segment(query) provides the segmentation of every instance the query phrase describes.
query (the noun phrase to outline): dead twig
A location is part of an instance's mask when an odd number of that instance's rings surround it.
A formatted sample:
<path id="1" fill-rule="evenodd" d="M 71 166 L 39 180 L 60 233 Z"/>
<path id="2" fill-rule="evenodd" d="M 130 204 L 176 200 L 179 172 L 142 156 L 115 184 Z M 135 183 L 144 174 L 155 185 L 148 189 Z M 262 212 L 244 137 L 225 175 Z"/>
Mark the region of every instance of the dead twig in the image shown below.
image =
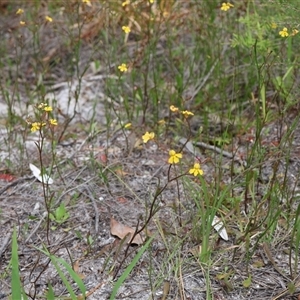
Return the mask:
<path id="1" fill-rule="evenodd" d="M 95 213 L 95 233 L 98 233 L 99 227 L 99 214 L 96 201 L 92 193 L 88 187 L 86 186 L 85 185 L 85 190 L 86 190 L 93 205 Z"/>
<path id="2" fill-rule="evenodd" d="M 0 249 L 0 258 L 2 255 L 5 251 L 11 239 L 13 231 L 12 233 L 12 231 L 8 233 L 2 242 L 2 245 Z"/>

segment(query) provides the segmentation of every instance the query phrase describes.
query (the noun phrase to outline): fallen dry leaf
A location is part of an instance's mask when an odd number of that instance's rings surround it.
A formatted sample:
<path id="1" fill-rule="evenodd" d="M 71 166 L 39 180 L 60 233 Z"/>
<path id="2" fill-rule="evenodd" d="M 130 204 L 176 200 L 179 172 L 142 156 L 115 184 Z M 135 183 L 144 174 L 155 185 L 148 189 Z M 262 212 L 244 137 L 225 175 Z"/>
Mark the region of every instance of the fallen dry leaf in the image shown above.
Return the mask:
<path id="1" fill-rule="evenodd" d="M 118 197 L 117 200 L 118 202 L 123 204 L 128 202 L 126 198 L 122 197 Z"/>
<path id="2" fill-rule="evenodd" d="M 105 153 L 102 153 L 97 155 L 97 159 L 100 163 L 105 164 L 107 163 L 107 157 Z"/>
<path id="3" fill-rule="evenodd" d="M 75 261 L 75 262 L 73 266 L 73 269 L 76 274 L 82 279 L 86 278 L 85 277 L 85 275 L 79 272 L 79 260 Z"/>
<path id="4" fill-rule="evenodd" d="M 0 174 L 0 180 L 7 181 L 5 182 L 10 182 L 16 179 L 17 178 L 13 176 L 8 174 Z"/>
<path id="5" fill-rule="evenodd" d="M 120 238 L 121 239 L 126 238 L 124 237 L 128 236 L 128 240 L 129 242 L 131 238 L 135 231 L 134 229 L 128 226 L 122 224 L 117 221 L 113 218 L 111 217 L 110 225 L 111 229 L 111 234 Z M 141 234 L 139 234 L 135 236 L 131 243 L 139 245 L 143 243 L 143 241 L 140 235 Z"/>
<path id="6" fill-rule="evenodd" d="M 119 169 L 118 167 L 115 171 L 115 172 L 118 176 L 123 177 L 127 175 L 128 174 L 130 173 L 125 172 L 122 168 L 121 166 Z"/>

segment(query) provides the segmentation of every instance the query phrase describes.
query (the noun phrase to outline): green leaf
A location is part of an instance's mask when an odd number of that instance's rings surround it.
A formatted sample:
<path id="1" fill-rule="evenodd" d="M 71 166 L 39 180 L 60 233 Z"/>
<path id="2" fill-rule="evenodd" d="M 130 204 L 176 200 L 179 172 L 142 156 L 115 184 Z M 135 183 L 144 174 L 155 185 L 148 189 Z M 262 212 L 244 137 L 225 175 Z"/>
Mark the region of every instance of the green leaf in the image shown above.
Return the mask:
<path id="1" fill-rule="evenodd" d="M 55 295 L 52 287 L 50 283 L 48 285 L 48 290 L 46 294 L 46 299 L 49 300 L 55 300 Z"/>
<path id="2" fill-rule="evenodd" d="M 52 263 L 56 269 L 64 285 L 68 291 L 72 300 L 78 300 L 78 298 L 75 293 L 71 286 L 71 285 L 67 279 L 59 265 L 60 264 L 64 266 L 73 280 L 76 282 L 79 288 L 82 293 L 83 297 L 85 297 L 86 291 L 86 289 L 83 282 L 79 276 L 65 260 L 61 258 L 58 258 L 51 254 L 49 252 L 46 248 L 42 249 L 35 247 L 35 248 L 43 253 L 50 258 L 50 259 Z"/>
<path id="3" fill-rule="evenodd" d="M 12 266 L 12 274 L 11 283 L 12 295 L 12 299 L 23 299 L 22 295 L 22 291 L 20 277 L 19 272 L 18 253 L 17 236 L 15 226 L 14 228 L 12 238 L 12 256 L 11 260 Z"/>
<path id="4" fill-rule="evenodd" d="M 64 217 L 66 213 L 65 205 L 63 204 L 62 204 L 56 209 L 55 216 L 56 214 L 56 219 L 58 220 L 62 220 Z"/>
<path id="5" fill-rule="evenodd" d="M 251 274 L 247 279 L 243 281 L 243 285 L 245 288 L 249 288 L 252 282 L 252 279 Z"/>
<path id="6" fill-rule="evenodd" d="M 76 283 L 80 290 L 83 296 L 86 294 L 86 289 L 84 284 L 80 277 L 72 268 L 65 260 L 61 258 L 57 258 L 57 261 L 61 263 L 67 270 L 69 274 Z"/>
<path id="7" fill-rule="evenodd" d="M 296 289 L 296 287 L 294 283 L 293 282 L 289 282 L 288 285 L 288 290 L 291 296 L 292 295 L 295 293 Z"/>
<path id="8" fill-rule="evenodd" d="M 110 297 L 110 300 L 112 300 L 116 299 L 116 295 L 118 291 L 118 290 L 129 275 L 132 270 L 135 266 L 142 255 L 146 250 L 154 238 L 154 236 L 153 236 L 146 242 L 144 246 L 140 249 L 131 262 L 127 267 L 124 272 L 120 277 L 115 284 L 113 288 L 112 293 Z"/>
<path id="9" fill-rule="evenodd" d="M 52 263 L 56 269 L 59 275 L 62 280 L 64 285 L 67 289 L 69 293 L 72 300 L 77 300 L 77 299 L 76 295 L 67 279 L 61 269 L 58 264 L 58 258 L 57 258 L 53 255 L 48 256 L 50 257 Z"/>

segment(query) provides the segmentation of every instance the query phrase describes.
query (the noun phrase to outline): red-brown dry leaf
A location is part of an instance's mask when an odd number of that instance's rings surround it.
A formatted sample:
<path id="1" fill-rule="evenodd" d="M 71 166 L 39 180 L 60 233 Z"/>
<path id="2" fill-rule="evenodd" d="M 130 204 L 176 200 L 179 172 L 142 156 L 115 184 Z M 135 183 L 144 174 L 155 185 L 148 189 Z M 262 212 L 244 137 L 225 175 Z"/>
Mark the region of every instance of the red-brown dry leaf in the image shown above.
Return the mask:
<path id="1" fill-rule="evenodd" d="M 129 235 L 129 241 L 135 231 L 134 229 L 128 226 L 122 224 L 117 221 L 113 218 L 111 218 L 110 223 L 111 230 L 111 234 L 116 236 L 122 239 Z M 140 235 L 141 234 L 139 234 L 135 236 L 131 243 L 139 245 L 143 243 L 143 241 Z"/>
<path id="2" fill-rule="evenodd" d="M 16 179 L 14 176 L 7 174 L 0 174 L 0 180 L 7 181 L 5 182 L 10 182 Z"/>
<path id="3" fill-rule="evenodd" d="M 126 198 L 122 197 L 118 197 L 117 200 L 118 202 L 123 204 L 128 202 Z"/>
<path id="4" fill-rule="evenodd" d="M 106 164 L 107 162 L 107 158 L 106 154 L 102 153 L 103 154 L 99 154 L 97 158 L 98 158 L 98 159 L 101 163 Z"/>
<path id="5" fill-rule="evenodd" d="M 127 175 L 128 174 L 130 174 L 126 172 L 121 168 L 117 168 L 115 171 L 115 172 L 118 176 L 123 177 Z"/>
<path id="6" fill-rule="evenodd" d="M 85 277 L 85 275 L 79 272 L 79 260 L 75 261 L 75 262 L 73 266 L 73 269 L 76 274 L 82 279 L 86 278 Z"/>

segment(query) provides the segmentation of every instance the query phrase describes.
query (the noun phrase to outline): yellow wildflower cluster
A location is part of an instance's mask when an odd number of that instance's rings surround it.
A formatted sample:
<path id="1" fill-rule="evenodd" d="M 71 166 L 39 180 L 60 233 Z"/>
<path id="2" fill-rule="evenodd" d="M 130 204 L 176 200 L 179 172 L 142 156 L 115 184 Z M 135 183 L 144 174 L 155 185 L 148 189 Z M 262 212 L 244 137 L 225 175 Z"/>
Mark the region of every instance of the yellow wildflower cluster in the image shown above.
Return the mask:
<path id="1" fill-rule="evenodd" d="M 279 35 L 282 37 L 294 36 L 295 35 L 299 32 L 297 29 L 292 29 L 292 31 L 293 32 L 289 33 L 287 28 L 285 26 L 280 32 L 279 30 Z"/>
<path id="2" fill-rule="evenodd" d="M 47 124 L 50 126 L 57 126 L 58 124 L 56 119 L 50 118 L 49 117 L 49 113 L 53 111 L 52 107 L 50 106 L 46 103 L 39 103 L 36 107 L 38 110 L 42 112 L 41 117 L 41 121 L 37 122 L 35 122 L 27 121 L 27 123 L 31 125 L 31 132 L 35 132 L 41 130 L 41 128 L 47 125 Z"/>
<path id="3" fill-rule="evenodd" d="M 37 105 L 37 107 L 38 109 L 43 110 L 47 112 L 51 112 L 52 111 L 52 107 L 50 106 L 46 103 L 41 103 Z"/>
<path id="4" fill-rule="evenodd" d="M 174 150 L 169 150 L 169 154 L 168 163 L 172 165 L 175 164 L 179 163 L 182 158 L 182 153 L 178 152 Z M 191 174 L 195 176 L 201 175 L 201 177 L 204 173 L 202 169 L 201 168 L 200 163 L 195 163 L 193 167 L 189 169 L 189 174 Z M 187 110 L 182 111 L 177 107 L 171 104 L 170 109 L 173 112 L 177 112 L 181 113 L 185 118 L 195 115 L 193 113 Z M 146 143 L 150 140 L 154 139 L 156 133 L 152 132 L 148 132 L 148 130 L 142 137 L 144 143 Z"/>
<path id="5" fill-rule="evenodd" d="M 171 105 L 170 108 L 171 111 L 174 112 L 179 112 L 186 118 L 188 118 L 190 116 L 194 116 L 194 113 L 191 112 L 187 110 L 182 111 L 178 109 L 180 108 L 173 106 L 175 105 Z"/>
<path id="6" fill-rule="evenodd" d="M 169 156 L 168 163 L 171 164 L 175 164 L 179 163 L 181 158 L 182 158 L 182 154 L 180 153 L 178 153 L 174 150 L 170 150 L 169 152 Z M 200 163 L 195 163 L 193 167 L 189 169 L 189 174 L 191 174 L 195 176 L 201 175 L 201 177 L 204 173 L 202 169 L 201 168 Z"/>
<path id="7" fill-rule="evenodd" d="M 39 131 L 42 127 L 46 125 L 46 123 L 44 122 L 33 122 L 31 125 L 31 132 Z"/>
<path id="8" fill-rule="evenodd" d="M 16 13 L 17 15 L 21 15 L 20 16 L 24 14 L 24 10 L 20 8 L 19 8 Z M 26 24 L 25 21 L 21 20 L 20 19 L 20 23 L 19 21 L 20 25 L 24 26 Z"/>

